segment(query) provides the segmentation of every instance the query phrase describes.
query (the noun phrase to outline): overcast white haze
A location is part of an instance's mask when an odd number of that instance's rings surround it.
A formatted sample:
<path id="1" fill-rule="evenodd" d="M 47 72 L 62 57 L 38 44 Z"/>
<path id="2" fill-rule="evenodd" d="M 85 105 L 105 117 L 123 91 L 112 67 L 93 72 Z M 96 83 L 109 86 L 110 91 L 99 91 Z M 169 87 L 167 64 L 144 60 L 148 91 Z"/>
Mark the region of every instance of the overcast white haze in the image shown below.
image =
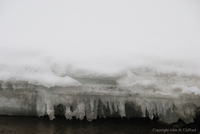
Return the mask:
<path id="1" fill-rule="evenodd" d="M 0 58 L 1 80 L 16 79 L 21 80 L 20 75 L 24 79 L 39 78 L 39 76 L 48 77 L 48 82 L 52 75 L 57 74 L 56 78 L 62 76 L 78 75 L 114 77 L 122 74 L 128 70 L 134 68 L 146 67 L 151 68 L 158 72 L 175 73 L 188 76 L 193 75 L 200 76 L 200 0 L 118 0 L 61 0 L 57 1 L 53 0 L 0 0 Z"/>

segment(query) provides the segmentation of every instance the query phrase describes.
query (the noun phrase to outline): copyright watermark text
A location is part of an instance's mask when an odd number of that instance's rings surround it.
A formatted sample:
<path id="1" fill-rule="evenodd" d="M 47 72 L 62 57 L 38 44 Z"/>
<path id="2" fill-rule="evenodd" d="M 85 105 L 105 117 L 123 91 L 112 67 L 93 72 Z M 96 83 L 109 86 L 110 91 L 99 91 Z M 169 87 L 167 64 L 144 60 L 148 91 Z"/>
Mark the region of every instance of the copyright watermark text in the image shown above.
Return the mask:
<path id="1" fill-rule="evenodd" d="M 152 132 L 159 133 L 163 132 L 162 133 L 176 132 L 189 132 L 187 133 L 192 132 L 197 132 L 197 129 L 195 128 L 154 128 L 153 127 Z"/>

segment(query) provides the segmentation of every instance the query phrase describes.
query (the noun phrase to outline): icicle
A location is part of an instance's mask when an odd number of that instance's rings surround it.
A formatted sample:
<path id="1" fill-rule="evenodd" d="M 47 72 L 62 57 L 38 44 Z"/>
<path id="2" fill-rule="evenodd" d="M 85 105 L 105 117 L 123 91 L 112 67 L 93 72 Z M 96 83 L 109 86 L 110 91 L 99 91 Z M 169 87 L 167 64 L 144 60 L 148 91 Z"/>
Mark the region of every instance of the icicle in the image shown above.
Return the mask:
<path id="1" fill-rule="evenodd" d="M 40 118 L 40 116 L 44 116 L 46 111 L 46 107 L 47 107 L 44 101 L 44 99 L 45 99 L 43 94 L 41 93 L 39 93 L 37 97 L 36 106 L 37 114 Z"/>
<path id="2" fill-rule="evenodd" d="M 117 112 L 118 112 L 118 107 L 116 99 L 113 103 L 114 103 L 114 111 Z"/>
<path id="3" fill-rule="evenodd" d="M 153 105 L 147 105 L 147 109 L 146 109 L 148 112 L 150 120 L 151 119 L 153 119 L 153 110 L 154 110 L 152 106 Z"/>
<path id="4" fill-rule="evenodd" d="M 152 120 L 154 116 L 153 112 L 154 114 L 154 109 L 150 109 L 149 111 L 148 109 L 149 117 L 151 120 Z"/>
<path id="5" fill-rule="evenodd" d="M 160 103 L 156 105 L 156 107 L 157 113 L 156 113 L 158 116 L 163 114 L 163 105 Z"/>
<path id="6" fill-rule="evenodd" d="M 78 101 L 77 104 L 77 108 L 78 112 L 76 116 L 81 120 L 84 119 L 85 113 L 85 103 L 80 101 Z"/>
<path id="7" fill-rule="evenodd" d="M 76 117 L 77 120 L 79 118 L 79 115 L 78 115 L 78 109 L 77 109 L 76 105 L 73 105 L 71 106 L 72 109 L 71 110 L 72 111 L 72 114 L 71 115 L 72 117 L 74 116 L 74 117 Z M 72 110 L 73 109 L 73 110 Z"/>
<path id="8" fill-rule="evenodd" d="M 118 107 L 119 109 L 119 113 L 121 117 L 125 117 L 126 116 L 125 109 L 125 105 L 124 100 L 120 100 L 119 103 Z"/>
<path id="9" fill-rule="evenodd" d="M 72 113 L 69 105 L 65 105 L 65 115 L 66 119 L 70 119 L 71 121 L 72 117 Z"/>
<path id="10" fill-rule="evenodd" d="M 102 98 L 102 100 L 101 100 L 103 104 L 105 107 L 106 108 L 108 108 L 108 103 L 107 105 L 108 100 L 106 98 Z"/>
<path id="11" fill-rule="evenodd" d="M 46 110 L 50 120 L 53 120 L 55 118 L 54 113 L 54 106 L 51 104 L 47 104 L 47 110 Z"/>
<path id="12" fill-rule="evenodd" d="M 90 99 L 90 104 L 89 102 L 90 106 L 90 111 L 91 115 L 90 115 L 93 120 L 94 112 L 94 99 Z"/>
<path id="13" fill-rule="evenodd" d="M 88 121 L 92 121 L 91 109 L 90 100 L 91 99 L 86 99 L 86 117 Z"/>
<path id="14" fill-rule="evenodd" d="M 97 119 L 98 111 L 98 101 L 96 100 L 94 100 L 94 104 L 93 113 L 93 119 Z"/>
<path id="15" fill-rule="evenodd" d="M 101 116 L 105 117 L 104 112 L 104 106 L 102 100 L 101 101 L 100 109 L 101 113 L 100 118 Z"/>
<path id="16" fill-rule="evenodd" d="M 145 105 L 141 105 L 142 117 L 146 117 L 146 106 Z"/>
<path id="17" fill-rule="evenodd" d="M 110 114 L 113 114 L 112 103 L 111 101 L 108 101 L 109 111 L 110 109 Z"/>

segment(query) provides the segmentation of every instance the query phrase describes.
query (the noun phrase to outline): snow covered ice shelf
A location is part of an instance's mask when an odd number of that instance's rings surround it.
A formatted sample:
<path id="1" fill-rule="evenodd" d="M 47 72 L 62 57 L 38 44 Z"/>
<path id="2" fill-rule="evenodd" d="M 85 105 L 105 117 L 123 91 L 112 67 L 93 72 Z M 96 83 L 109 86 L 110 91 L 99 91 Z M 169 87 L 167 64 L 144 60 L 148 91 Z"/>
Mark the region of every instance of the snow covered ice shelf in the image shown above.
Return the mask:
<path id="1" fill-rule="evenodd" d="M 200 85 L 198 77 L 185 77 L 169 75 L 164 75 L 157 76 L 155 74 L 144 72 L 140 72 L 140 74 L 135 74 L 131 71 L 127 71 L 126 74 L 117 78 L 86 78 L 76 77 L 72 78 L 82 83 L 77 86 L 60 86 L 46 87 L 42 85 L 30 84 L 24 81 L 9 81 L 5 82 L 1 81 L 0 86 L 0 115 L 26 115 L 41 116 L 48 115 L 51 120 L 55 118 L 55 114 L 63 115 L 68 119 L 75 117 L 82 120 L 85 116 L 89 122 L 97 118 L 97 116 L 102 117 L 112 117 L 116 116 L 127 117 L 150 117 L 152 120 L 154 116 L 159 117 L 160 120 L 169 123 L 175 122 L 180 118 L 186 122 L 192 122 L 198 112 L 199 107 L 200 109 Z"/>
<path id="2" fill-rule="evenodd" d="M 175 122 L 180 118 L 186 122 L 191 122 L 198 112 L 200 105 L 200 25 L 200 4 L 198 0 L 169 0 L 165 1 L 155 0 L 154 1 L 144 0 L 140 1 L 136 0 L 122 1 L 110 0 L 109 2 L 98 0 L 94 1 L 90 0 L 62 1 L 46 0 L 41 1 L 23 0 L 13 1 L 1 0 L 0 9 L 0 115 L 31 115 L 38 116 L 49 115 L 50 120 L 54 118 L 55 114 L 64 114 L 68 120 L 74 117 L 81 119 L 85 117 L 90 121 L 99 117 L 117 116 L 126 117 L 151 117 L 158 116 L 161 120 L 169 123 Z"/>

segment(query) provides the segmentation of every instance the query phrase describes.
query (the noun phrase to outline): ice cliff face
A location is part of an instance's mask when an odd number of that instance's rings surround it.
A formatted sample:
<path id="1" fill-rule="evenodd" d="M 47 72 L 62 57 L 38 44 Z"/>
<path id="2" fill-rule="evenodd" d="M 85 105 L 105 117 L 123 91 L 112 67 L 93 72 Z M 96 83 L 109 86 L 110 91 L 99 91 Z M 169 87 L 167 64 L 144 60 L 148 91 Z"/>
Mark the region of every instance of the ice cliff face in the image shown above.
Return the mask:
<path id="1" fill-rule="evenodd" d="M 134 72 L 134 70 L 130 70 L 122 76 L 113 78 L 93 78 L 73 77 L 74 81 L 77 81 L 78 85 L 60 86 L 54 86 L 49 88 L 42 85 L 37 85 L 24 81 L 13 81 L 1 82 L 0 87 L 0 115 L 34 115 L 41 116 L 48 115 L 51 120 L 55 118 L 55 114 L 59 114 L 64 115 L 67 119 L 71 119 L 74 117 L 82 120 L 85 116 L 89 122 L 99 117 L 111 117 L 115 116 L 128 117 L 151 117 L 149 118 L 158 117 L 162 121 L 170 123 L 175 122 L 180 118 L 186 122 L 192 122 L 196 116 L 197 110 L 200 106 L 200 85 L 198 77 L 191 77 L 161 74 L 155 74 L 155 73 L 146 71 Z"/>

